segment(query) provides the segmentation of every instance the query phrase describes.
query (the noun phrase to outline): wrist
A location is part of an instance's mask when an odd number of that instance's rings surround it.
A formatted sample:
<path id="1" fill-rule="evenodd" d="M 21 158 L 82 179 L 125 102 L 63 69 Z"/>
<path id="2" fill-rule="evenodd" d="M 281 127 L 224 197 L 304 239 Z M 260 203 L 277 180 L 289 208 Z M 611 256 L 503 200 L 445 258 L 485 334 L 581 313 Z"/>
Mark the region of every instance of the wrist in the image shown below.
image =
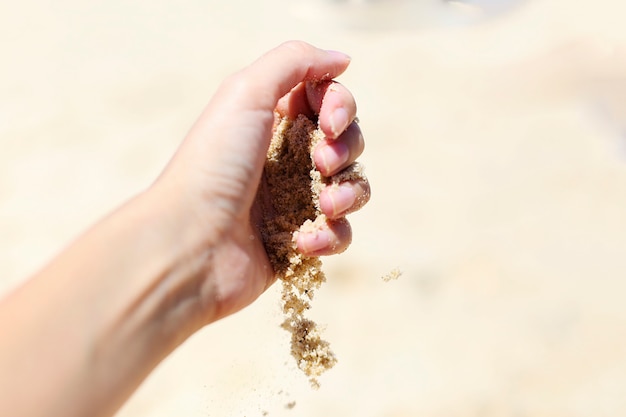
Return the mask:
<path id="1" fill-rule="evenodd" d="M 102 307 L 97 314 L 99 326 L 95 331 L 92 350 L 94 377 L 101 375 L 103 391 L 120 392 L 122 401 L 126 395 L 120 387 L 127 386 L 129 394 L 159 362 L 214 316 L 213 307 L 204 303 L 201 294 L 208 291 L 212 266 L 212 248 L 179 206 L 182 202 L 176 200 L 162 188 L 153 187 L 136 197 L 93 229 L 105 245 L 116 246 L 108 260 L 116 263 L 109 272 L 110 280 L 97 296 Z M 102 265 L 93 268 L 103 270 Z M 116 371 L 110 371 L 113 363 Z"/>
<path id="2" fill-rule="evenodd" d="M 129 222 L 136 218 L 135 232 L 139 237 L 136 243 L 136 256 L 131 263 L 146 270 L 145 273 L 140 272 L 135 276 L 141 280 L 140 290 L 133 303 L 138 305 L 145 304 L 144 308 L 151 311 L 152 321 L 162 328 L 159 332 L 174 339 L 183 339 L 211 320 L 214 315 L 213 307 L 204 303 L 201 295 L 211 290 L 214 265 L 215 239 L 198 220 L 188 208 L 189 204 L 172 191 L 161 185 L 157 184 L 136 197 L 130 204 L 129 214 Z"/>

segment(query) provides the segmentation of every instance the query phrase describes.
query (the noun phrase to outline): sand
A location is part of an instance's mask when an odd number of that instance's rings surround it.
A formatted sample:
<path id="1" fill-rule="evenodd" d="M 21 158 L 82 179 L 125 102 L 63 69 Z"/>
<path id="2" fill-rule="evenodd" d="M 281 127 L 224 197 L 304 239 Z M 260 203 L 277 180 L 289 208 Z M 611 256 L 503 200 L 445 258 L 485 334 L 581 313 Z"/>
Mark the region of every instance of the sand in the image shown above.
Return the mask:
<path id="1" fill-rule="evenodd" d="M 356 163 L 332 177 L 323 177 L 313 163 L 313 149 L 324 137 L 323 132 L 316 126 L 316 122 L 301 114 L 294 120 L 283 117 L 277 125 L 268 152 L 259 199 L 264 203 L 263 219 L 259 227 L 264 245 L 276 276 L 282 283 L 282 306 L 285 317 L 282 327 L 291 333 L 291 353 L 300 369 L 308 376 L 312 387 L 319 388 L 318 376 L 334 366 L 337 360 L 328 342 L 321 338 L 318 326 L 315 322 L 305 317 L 316 291 L 326 279 L 320 258 L 302 255 L 297 249 L 296 240 L 299 232 L 314 232 L 326 224 L 327 220 L 320 207 L 319 195 L 324 186 L 336 186 L 340 182 L 364 177 L 360 165 Z"/>
<path id="2" fill-rule="evenodd" d="M 382 280 L 386 282 L 388 282 L 393 280 L 397 280 L 402 275 L 402 271 L 397 267 L 395 268 L 394 268 L 388 273 L 382 276 Z"/>

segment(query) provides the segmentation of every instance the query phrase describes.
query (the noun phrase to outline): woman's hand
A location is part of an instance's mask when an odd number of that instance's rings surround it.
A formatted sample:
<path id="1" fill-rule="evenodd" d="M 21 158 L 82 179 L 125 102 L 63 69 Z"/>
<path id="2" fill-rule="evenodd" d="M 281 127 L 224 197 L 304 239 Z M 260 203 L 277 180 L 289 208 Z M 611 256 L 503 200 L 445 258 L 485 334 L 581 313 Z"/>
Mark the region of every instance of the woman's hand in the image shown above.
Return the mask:
<path id="1" fill-rule="evenodd" d="M 156 185 L 154 190 L 167 190 L 164 199 L 181 201 L 176 207 L 190 220 L 188 227 L 201 234 L 202 244 L 212 253 L 211 264 L 198 279 L 203 281 L 199 286 L 202 292 L 203 320 L 209 322 L 239 310 L 257 298 L 273 282 L 273 274 L 258 233 L 250 219 L 274 123 L 275 114 L 294 118 L 301 113 L 319 118 L 319 124 L 326 137 L 314 151 L 314 161 L 323 175 L 332 175 L 351 165 L 364 149 L 364 141 L 356 122 L 356 105 L 353 97 L 345 87 L 332 80 L 347 68 L 351 59 L 342 53 L 324 51 L 302 42 L 288 42 L 269 52 L 247 68 L 233 75 L 223 83 L 191 131 Z M 369 185 L 364 181 L 354 181 L 321 191 L 320 201 L 322 210 L 332 222 L 322 231 L 298 234 L 298 249 L 307 255 L 329 255 L 344 250 L 352 240 L 348 221 L 342 221 L 343 217 L 369 198 Z"/>
<path id="2" fill-rule="evenodd" d="M 159 179 L 150 188 L 101 221 L 65 249 L 44 268 L 0 303 L 0 416 L 111 416 L 152 370 L 166 356 L 196 330 L 251 303 L 272 283 L 273 274 L 265 251 L 251 218 L 274 123 L 274 110 L 283 115 L 318 114 L 320 124 L 327 137 L 315 151 L 314 159 L 320 171 L 328 176 L 350 165 L 364 148 L 358 125 L 354 124 L 356 106 L 348 90 L 331 80 L 345 71 L 350 59 L 341 53 L 323 51 L 301 42 L 289 42 L 275 49 L 224 82 Z M 322 191 L 321 206 L 326 215 L 335 221 L 356 208 L 355 201 L 365 201 L 369 195 L 368 185 L 362 180 Z M 299 234 L 298 247 L 307 254 L 328 254 L 348 246 L 351 232 L 346 222 L 339 221 L 316 235 Z"/>

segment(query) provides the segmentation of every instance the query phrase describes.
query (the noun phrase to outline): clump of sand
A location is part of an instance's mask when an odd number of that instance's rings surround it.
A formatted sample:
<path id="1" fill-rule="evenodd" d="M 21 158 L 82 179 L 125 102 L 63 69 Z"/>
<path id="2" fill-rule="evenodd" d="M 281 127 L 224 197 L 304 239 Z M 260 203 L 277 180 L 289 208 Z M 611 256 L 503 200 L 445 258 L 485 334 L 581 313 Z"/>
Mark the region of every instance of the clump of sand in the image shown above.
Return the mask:
<path id="1" fill-rule="evenodd" d="M 333 177 L 323 177 L 314 165 L 312 153 L 317 143 L 324 139 L 324 135 L 313 120 L 301 115 L 294 120 L 282 117 L 277 124 L 267 156 L 259 198 L 262 198 L 263 213 L 259 228 L 264 245 L 277 278 L 282 281 L 282 300 L 285 317 L 282 327 L 291 333 L 291 353 L 300 369 L 308 376 L 313 387 L 319 387 L 317 378 L 324 372 L 334 366 L 337 360 L 328 343 L 320 337 L 320 331 L 316 323 L 303 315 L 309 309 L 315 292 L 325 280 L 321 260 L 317 257 L 305 256 L 298 252 L 296 244 L 297 233 L 301 230 L 313 231 L 321 227 L 327 220 L 319 205 L 319 193 L 324 187 L 344 181 L 364 177 L 361 168 L 356 164 Z"/>
<path id="2" fill-rule="evenodd" d="M 397 267 L 393 269 L 388 273 L 382 277 L 383 281 L 388 282 L 392 280 L 396 280 L 401 276 L 403 272 Z"/>

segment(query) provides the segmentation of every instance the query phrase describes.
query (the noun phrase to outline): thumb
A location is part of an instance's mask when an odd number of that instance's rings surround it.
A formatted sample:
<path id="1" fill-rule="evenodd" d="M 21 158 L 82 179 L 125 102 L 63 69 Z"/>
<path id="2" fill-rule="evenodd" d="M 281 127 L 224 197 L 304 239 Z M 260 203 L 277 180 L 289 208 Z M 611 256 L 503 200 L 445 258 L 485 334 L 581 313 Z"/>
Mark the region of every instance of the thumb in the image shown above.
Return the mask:
<path id="1" fill-rule="evenodd" d="M 303 81 L 332 79 L 344 72 L 351 60 L 343 53 L 319 49 L 305 42 L 291 41 L 279 46 L 262 56 L 249 66 L 227 78 L 220 86 L 206 108 L 188 134 L 172 164 L 200 180 L 191 182 L 212 191 L 201 195 L 219 195 L 235 213 L 246 213 L 254 200 L 272 133 L 274 110 L 280 98 Z"/>
<path id="2" fill-rule="evenodd" d="M 315 81 L 328 80 L 336 77 L 345 71 L 350 62 L 350 56 L 340 52 L 322 50 L 302 41 L 289 41 L 268 52 L 251 65 L 239 73 L 240 77 L 244 78 L 248 92 L 257 92 L 246 97 L 246 107 L 256 110 L 268 110 L 273 111 L 279 99 L 302 81 Z"/>
<path id="3" fill-rule="evenodd" d="M 343 73 L 350 63 L 350 57 L 344 53 L 320 49 L 301 41 L 288 41 L 269 51 L 247 67 L 232 75 L 222 83 L 205 110 L 190 132 L 187 139 L 191 142 L 209 144 L 214 151 L 219 150 L 222 157 L 230 155 L 238 161 L 238 166 L 245 169 L 248 185 L 256 188 L 262 171 L 262 167 L 271 137 L 274 120 L 274 110 L 280 98 L 303 81 L 329 80 Z M 243 194 L 250 194 L 249 190 Z"/>
<path id="4" fill-rule="evenodd" d="M 232 120 L 228 115 L 241 115 L 256 114 L 255 122 L 261 124 L 249 127 L 260 128 L 259 134 L 265 139 L 260 145 L 266 148 L 269 143 L 273 121 L 273 113 L 279 100 L 301 82 L 328 80 L 336 77 L 345 71 L 350 62 L 350 56 L 340 52 L 323 50 L 301 41 L 288 41 L 271 50 L 244 69 L 232 75 L 223 82 L 200 119 L 218 119 L 226 123 Z M 201 127 L 195 133 L 201 135 L 205 133 Z M 198 120 L 199 127 L 203 125 L 203 120 Z M 215 120 L 209 125 L 215 129 Z"/>

